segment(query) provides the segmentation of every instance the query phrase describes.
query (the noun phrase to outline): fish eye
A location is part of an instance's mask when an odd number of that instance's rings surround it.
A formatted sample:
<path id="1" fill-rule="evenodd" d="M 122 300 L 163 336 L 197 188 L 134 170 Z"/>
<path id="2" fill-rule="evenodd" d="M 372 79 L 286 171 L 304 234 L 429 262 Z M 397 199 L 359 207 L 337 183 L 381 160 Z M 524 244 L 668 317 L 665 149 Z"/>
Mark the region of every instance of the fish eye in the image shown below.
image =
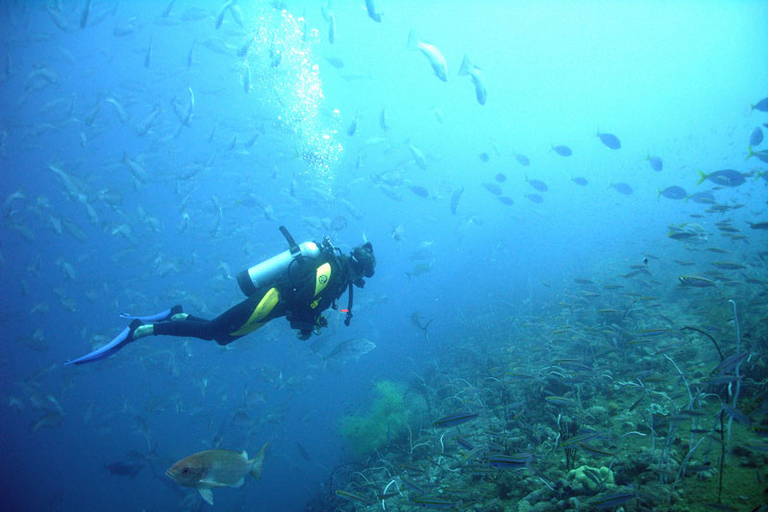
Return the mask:
<path id="1" fill-rule="evenodd" d="M 188 467 L 185 467 L 184 469 L 183 467 L 182 474 L 187 475 L 185 474 L 189 474 L 190 471 Z"/>

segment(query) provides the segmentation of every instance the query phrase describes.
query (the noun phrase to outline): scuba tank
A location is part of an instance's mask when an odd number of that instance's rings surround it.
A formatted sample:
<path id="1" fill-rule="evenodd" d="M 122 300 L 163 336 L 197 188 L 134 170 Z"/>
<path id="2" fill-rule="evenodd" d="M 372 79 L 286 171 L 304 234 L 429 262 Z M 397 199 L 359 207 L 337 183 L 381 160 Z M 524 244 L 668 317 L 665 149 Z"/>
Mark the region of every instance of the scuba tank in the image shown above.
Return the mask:
<path id="1" fill-rule="evenodd" d="M 314 259 L 321 255 L 321 247 L 314 242 L 310 241 L 297 244 L 284 226 L 280 226 L 280 230 L 289 243 L 289 249 L 237 274 L 237 281 L 243 293 L 250 298 L 259 288 L 273 284 L 276 280 L 287 273 L 292 263 L 303 258 Z"/>

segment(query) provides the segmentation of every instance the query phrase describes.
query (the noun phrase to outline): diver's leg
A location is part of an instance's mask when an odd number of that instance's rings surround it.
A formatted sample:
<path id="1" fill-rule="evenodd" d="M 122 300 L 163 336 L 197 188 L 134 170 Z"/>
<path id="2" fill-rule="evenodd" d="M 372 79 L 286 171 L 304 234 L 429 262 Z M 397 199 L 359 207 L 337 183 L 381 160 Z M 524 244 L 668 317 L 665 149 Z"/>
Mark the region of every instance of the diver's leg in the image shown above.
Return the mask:
<path id="1" fill-rule="evenodd" d="M 152 335 L 164 335 L 182 337 L 192 337 L 207 340 L 213 340 L 215 331 L 213 321 L 208 320 L 181 313 L 172 316 L 168 321 L 158 322 L 143 325 L 137 328 L 134 334 L 134 339 Z"/>
<path id="2" fill-rule="evenodd" d="M 135 317 L 128 326 L 109 343 L 83 357 L 67 362 L 67 364 L 79 364 L 101 360 L 113 354 L 127 344 L 141 338 L 152 335 L 166 335 L 184 337 L 193 337 L 208 340 L 216 338 L 217 327 L 214 322 L 182 313 L 174 313 L 167 320 L 151 323 L 145 323 L 139 318 Z"/>
<path id="3" fill-rule="evenodd" d="M 135 339 L 151 335 L 164 335 L 182 337 L 192 337 L 205 340 L 215 340 L 220 344 L 224 345 L 240 337 L 231 335 L 247 321 L 258 301 L 258 298 L 249 298 L 231 308 L 212 320 L 208 320 L 183 313 L 174 314 L 166 321 L 150 323 L 139 326 L 134 332 L 133 337 Z"/>
<path id="4" fill-rule="evenodd" d="M 284 306 L 280 301 L 279 292 L 273 287 L 254 294 L 245 300 L 231 308 L 215 319 L 211 323 L 215 333 L 214 338 L 220 345 L 225 345 L 259 328 L 274 318 L 285 315 Z"/>
<path id="5" fill-rule="evenodd" d="M 163 321 L 143 324 L 133 327 L 131 334 L 132 340 L 152 335 L 165 335 L 183 337 L 192 337 L 207 340 L 214 340 L 221 345 L 225 345 L 257 329 L 265 323 L 276 317 L 284 314 L 282 305 L 279 301 L 279 294 L 275 288 L 271 288 L 261 293 L 256 293 L 231 308 L 212 320 L 203 319 L 179 312 L 165 316 Z M 135 318 L 134 322 L 140 321 Z"/>
<path id="6" fill-rule="evenodd" d="M 183 314 L 183 309 L 181 305 L 176 305 L 171 308 L 163 311 L 154 315 L 144 316 L 136 316 L 125 313 L 121 314 L 120 317 L 132 320 L 137 319 L 143 322 L 155 322 L 168 320 L 172 318 L 177 315 Z"/>
<path id="7" fill-rule="evenodd" d="M 248 333 L 237 333 L 243 326 L 247 324 L 255 309 L 258 305 L 261 299 L 261 295 L 257 293 L 246 299 L 223 313 L 211 321 L 215 336 L 213 337 L 219 345 L 226 345 Z"/>
<path id="8" fill-rule="evenodd" d="M 166 335 L 184 337 L 193 337 L 206 340 L 215 340 L 221 345 L 225 345 L 255 330 L 272 319 L 285 314 L 284 306 L 279 300 L 279 294 L 275 288 L 271 288 L 261 293 L 255 294 L 210 321 L 183 313 L 180 306 L 148 317 L 132 317 L 131 323 L 108 344 L 80 358 L 67 362 L 67 364 L 79 364 L 96 361 L 108 357 L 129 343 L 137 339 L 152 335 Z M 144 323 L 148 319 L 160 319 L 151 323 Z"/>

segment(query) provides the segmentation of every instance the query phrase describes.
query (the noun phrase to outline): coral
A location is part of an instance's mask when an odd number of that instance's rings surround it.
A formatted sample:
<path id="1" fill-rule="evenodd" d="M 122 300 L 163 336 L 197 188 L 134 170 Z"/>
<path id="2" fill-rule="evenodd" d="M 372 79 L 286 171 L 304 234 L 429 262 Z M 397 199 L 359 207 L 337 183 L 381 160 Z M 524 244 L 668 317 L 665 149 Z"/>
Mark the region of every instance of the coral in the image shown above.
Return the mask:
<path id="1" fill-rule="evenodd" d="M 348 442 L 355 456 L 363 457 L 374 451 L 383 449 L 388 443 L 405 436 L 407 429 L 407 413 L 402 389 L 391 381 L 380 381 L 374 383 L 376 394 L 368 413 L 347 415 L 341 418 L 339 428 L 341 434 Z"/>
<path id="2" fill-rule="evenodd" d="M 614 475 L 610 468 L 604 466 L 597 469 L 582 464 L 579 468 L 569 471 L 567 479 L 572 485 L 575 490 L 580 490 L 585 493 L 592 494 L 598 493 L 604 489 L 614 487 Z"/>
<path id="3" fill-rule="evenodd" d="M 602 424 L 609 424 L 610 416 L 607 408 L 600 405 L 596 405 L 589 408 L 586 412 L 596 421 Z"/>
<path id="4" fill-rule="evenodd" d="M 669 413 L 668 409 L 666 406 L 656 403 L 652 403 L 647 407 L 647 411 L 652 415 L 661 416 L 667 416 Z"/>

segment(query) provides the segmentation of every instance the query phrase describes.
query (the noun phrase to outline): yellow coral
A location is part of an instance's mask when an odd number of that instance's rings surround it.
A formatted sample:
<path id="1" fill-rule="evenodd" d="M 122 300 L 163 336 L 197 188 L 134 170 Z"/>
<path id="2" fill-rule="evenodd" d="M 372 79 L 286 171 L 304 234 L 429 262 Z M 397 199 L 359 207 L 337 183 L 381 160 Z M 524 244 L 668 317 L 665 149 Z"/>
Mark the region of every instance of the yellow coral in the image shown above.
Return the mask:
<path id="1" fill-rule="evenodd" d="M 404 402 L 403 392 L 399 386 L 390 381 L 379 381 L 374 383 L 376 394 L 368 414 L 354 414 L 341 417 L 339 429 L 342 436 L 346 438 L 355 456 L 363 457 L 375 450 L 380 450 L 386 447 L 387 443 L 405 435 L 407 428 L 407 414 Z"/>

